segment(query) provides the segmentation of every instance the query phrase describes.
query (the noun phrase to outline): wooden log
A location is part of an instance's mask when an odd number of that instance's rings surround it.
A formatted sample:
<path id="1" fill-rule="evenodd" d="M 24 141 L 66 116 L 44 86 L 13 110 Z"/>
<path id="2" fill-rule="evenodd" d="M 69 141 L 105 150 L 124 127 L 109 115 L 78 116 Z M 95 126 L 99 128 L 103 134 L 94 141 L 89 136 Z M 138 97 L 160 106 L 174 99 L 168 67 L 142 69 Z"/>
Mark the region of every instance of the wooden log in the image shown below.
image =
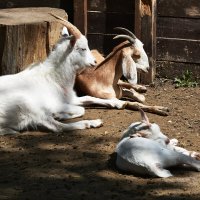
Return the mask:
<path id="1" fill-rule="evenodd" d="M 34 62 L 43 61 L 47 56 L 54 45 L 57 41 L 60 36 L 60 32 L 63 26 L 57 22 L 55 18 L 49 15 L 50 12 L 54 13 L 65 18 L 66 18 L 66 14 L 64 10 L 59 9 L 55 8 L 38 8 L 22 8 L 4 9 L 0 10 L 0 68 L 0 75 L 16 73 L 26 68 L 30 64 Z"/>
<path id="2" fill-rule="evenodd" d="M 60 1 L 62 0 L 22 0 L 24 1 L 20 0 L 0 0 L 0 7 L 1 9 L 8 8 L 14 8 L 31 7 L 50 7 L 59 8 L 60 6 Z"/>

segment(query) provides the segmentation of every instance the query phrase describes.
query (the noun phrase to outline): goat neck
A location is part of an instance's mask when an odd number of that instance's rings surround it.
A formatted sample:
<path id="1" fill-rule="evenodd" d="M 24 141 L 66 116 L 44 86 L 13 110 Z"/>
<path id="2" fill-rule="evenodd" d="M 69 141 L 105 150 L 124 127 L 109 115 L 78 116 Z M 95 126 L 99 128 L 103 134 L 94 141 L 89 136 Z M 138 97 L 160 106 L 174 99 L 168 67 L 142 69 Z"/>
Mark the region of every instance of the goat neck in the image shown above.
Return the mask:
<path id="1" fill-rule="evenodd" d="M 96 64 L 95 70 L 96 70 L 100 67 L 106 63 L 115 56 L 118 52 L 124 48 L 131 46 L 133 44 L 126 42 L 124 42 L 115 47 L 111 53 L 100 63 L 97 65 Z"/>

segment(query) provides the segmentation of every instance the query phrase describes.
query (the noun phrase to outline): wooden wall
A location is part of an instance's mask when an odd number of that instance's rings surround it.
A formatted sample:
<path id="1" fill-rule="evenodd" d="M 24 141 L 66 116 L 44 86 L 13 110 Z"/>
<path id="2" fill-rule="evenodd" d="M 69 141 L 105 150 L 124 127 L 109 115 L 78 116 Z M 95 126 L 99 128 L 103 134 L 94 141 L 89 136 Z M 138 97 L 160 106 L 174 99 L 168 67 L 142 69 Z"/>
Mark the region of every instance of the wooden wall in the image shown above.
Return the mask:
<path id="1" fill-rule="evenodd" d="M 127 28 L 136 33 L 137 37 L 144 43 L 144 48 L 148 55 L 151 68 L 149 74 L 141 77 L 142 82 L 148 83 L 153 82 L 155 74 L 161 77 L 174 78 L 181 75 L 185 71 L 188 69 L 194 73 L 196 78 L 200 80 L 200 0 L 115 0 L 39 0 L 0 0 L 0 8 L 25 7 L 35 6 L 40 7 L 46 6 L 53 7 L 57 7 L 65 9 L 69 16 L 69 20 L 73 23 L 88 37 L 90 49 L 95 48 L 107 55 L 119 41 L 112 40 L 113 37 L 117 32 L 112 29 L 117 26 L 121 26 Z"/>
<path id="2" fill-rule="evenodd" d="M 134 9 L 135 4 L 133 0 L 125 0 L 127 1 L 121 0 L 88 0 L 87 3 L 87 25 L 88 23 L 87 31 L 87 35 L 90 45 L 91 48 L 95 48 L 106 54 L 110 52 L 112 49 L 119 41 L 113 41 L 113 37 L 117 32 L 113 30 L 113 28 L 119 26 L 127 28 L 132 31 L 134 31 L 134 15 L 135 7 Z"/>
<path id="3" fill-rule="evenodd" d="M 188 70 L 192 71 L 196 79 L 200 78 L 200 0 L 157 0 L 157 37 L 156 60 L 156 64 L 157 74 L 162 77 L 173 78 L 178 76 L 180 77 L 182 73 L 188 69 Z"/>

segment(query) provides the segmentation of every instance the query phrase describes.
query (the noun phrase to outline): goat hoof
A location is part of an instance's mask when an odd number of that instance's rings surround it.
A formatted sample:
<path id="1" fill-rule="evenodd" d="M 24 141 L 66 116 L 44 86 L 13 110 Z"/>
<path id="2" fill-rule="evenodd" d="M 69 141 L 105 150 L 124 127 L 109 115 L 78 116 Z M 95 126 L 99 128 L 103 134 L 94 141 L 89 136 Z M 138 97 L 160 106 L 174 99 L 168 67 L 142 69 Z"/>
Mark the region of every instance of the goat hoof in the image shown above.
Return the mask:
<path id="1" fill-rule="evenodd" d="M 196 160 L 200 160 L 200 153 L 194 152 L 192 152 L 191 155 L 191 157 L 195 158 Z"/>
<path id="2" fill-rule="evenodd" d="M 101 119 L 97 119 L 95 120 L 89 120 L 88 127 L 86 128 L 97 128 L 102 126 L 103 125 L 103 121 Z"/>
<path id="3" fill-rule="evenodd" d="M 145 86 L 141 86 L 136 89 L 135 90 L 140 93 L 146 93 L 147 92 L 147 88 Z"/>

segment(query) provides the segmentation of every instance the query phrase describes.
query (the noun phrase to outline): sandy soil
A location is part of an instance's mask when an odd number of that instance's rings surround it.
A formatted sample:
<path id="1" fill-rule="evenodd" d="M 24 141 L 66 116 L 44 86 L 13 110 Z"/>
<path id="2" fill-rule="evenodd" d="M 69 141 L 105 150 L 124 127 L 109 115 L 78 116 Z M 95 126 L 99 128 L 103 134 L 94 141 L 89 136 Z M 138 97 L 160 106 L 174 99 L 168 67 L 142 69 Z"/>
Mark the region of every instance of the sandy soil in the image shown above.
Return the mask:
<path id="1" fill-rule="evenodd" d="M 87 109 L 84 119 L 92 119 L 101 118 L 104 122 L 104 126 L 97 129 L 75 131 L 63 134 L 56 134 L 41 132 L 27 132 L 13 136 L 0 136 L 0 199 L 25 200 L 66 200 L 75 199 L 95 200 L 110 199 L 119 200 L 148 199 L 177 200 L 190 199 L 195 200 L 200 199 L 200 173 L 194 171 L 190 169 L 176 168 L 171 169 L 174 176 L 166 179 L 146 177 L 139 177 L 131 174 L 123 173 L 117 170 L 114 165 L 115 155 L 114 153 L 116 145 L 122 133 L 132 122 L 140 120 L 140 114 L 136 111 L 104 109 Z M 166 82 L 158 81 L 154 87 L 149 87 L 146 96 L 146 104 L 168 106 L 170 110 L 169 116 L 165 117 L 152 114 L 148 114 L 151 121 L 159 124 L 162 131 L 171 138 L 177 138 L 181 146 L 191 150 L 199 151 L 200 137 L 200 88 L 181 88 L 175 89 L 171 82 Z"/>

